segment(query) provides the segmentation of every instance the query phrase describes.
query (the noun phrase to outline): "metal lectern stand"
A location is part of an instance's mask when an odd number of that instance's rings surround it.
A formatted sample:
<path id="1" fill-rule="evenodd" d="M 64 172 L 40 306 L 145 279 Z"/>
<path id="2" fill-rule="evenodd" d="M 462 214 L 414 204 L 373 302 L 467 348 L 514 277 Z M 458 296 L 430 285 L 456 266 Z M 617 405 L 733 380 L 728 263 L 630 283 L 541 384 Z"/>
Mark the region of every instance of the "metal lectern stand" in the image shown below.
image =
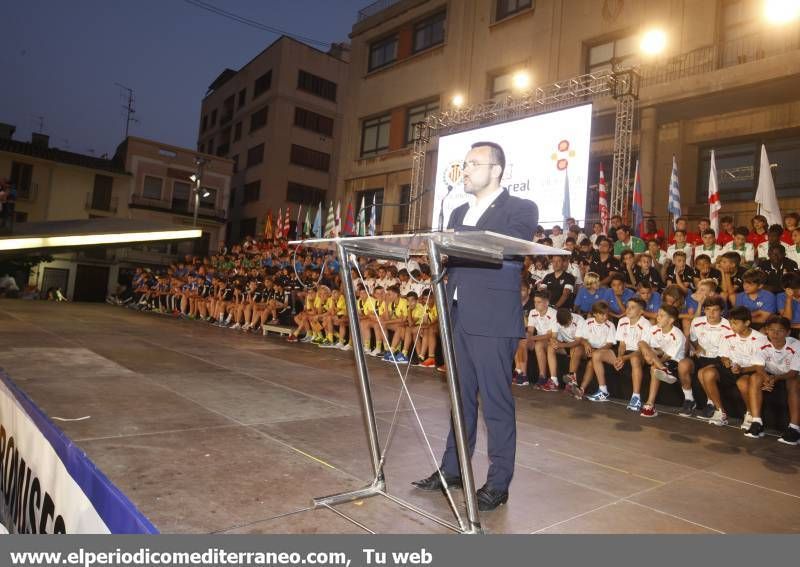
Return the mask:
<path id="1" fill-rule="evenodd" d="M 540 255 L 562 255 L 569 252 L 487 231 L 454 231 L 417 234 L 369 237 L 318 239 L 291 242 L 290 244 L 336 251 L 339 259 L 359 386 L 361 402 L 374 478 L 368 486 L 356 490 L 313 499 L 315 507 L 328 507 L 377 495 L 386 495 L 386 486 L 369 377 L 358 318 L 357 300 L 349 260 L 353 255 L 386 260 L 406 261 L 413 255 L 427 255 L 430 265 L 432 282 L 439 319 L 439 327 L 443 353 L 447 369 L 447 379 L 452 409 L 452 420 L 464 491 L 468 524 L 459 526 L 462 533 L 474 534 L 483 533 L 478 510 L 475 484 L 464 424 L 460 388 L 452 337 L 451 319 L 446 299 L 442 255 L 499 266 L 505 256 Z"/>

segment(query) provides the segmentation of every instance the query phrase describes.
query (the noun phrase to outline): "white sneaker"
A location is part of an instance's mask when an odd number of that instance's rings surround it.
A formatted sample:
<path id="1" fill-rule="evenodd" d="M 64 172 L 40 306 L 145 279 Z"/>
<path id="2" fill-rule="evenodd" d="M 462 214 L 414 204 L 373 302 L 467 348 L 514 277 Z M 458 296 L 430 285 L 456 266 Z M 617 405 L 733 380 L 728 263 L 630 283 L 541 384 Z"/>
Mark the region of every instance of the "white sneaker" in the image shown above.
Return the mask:
<path id="1" fill-rule="evenodd" d="M 353 350 L 353 349 L 352 345 L 348 343 L 349 344 L 341 344 L 343 345 L 339 346 L 340 350 L 345 351 L 349 351 Z"/>
<path id="2" fill-rule="evenodd" d="M 728 424 L 727 414 L 721 410 L 717 409 L 714 414 L 709 421 L 709 423 L 718 426 L 723 426 Z"/>
<path id="3" fill-rule="evenodd" d="M 739 428 L 746 431 L 749 430 L 752 423 L 753 418 L 751 414 L 748 412 L 745 413 L 742 423 Z"/>
<path id="4" fill-rule="evenodd" d="M 241 329 L 241 325 L 238 323 L 237 323 L 228 328 L 235 330 L 237 330 Z"/>
<path id="5" fill-rule="evenodd" d="M 379 356 L 382 352 L 382 351 L 379 347 L 375 347 L 373 350 L 368 352 L 369 355 L 375 357 Z"/>
<path id="6" fill-rule="evenodd" d="M 654 376 L 659 380 L 668 384 L 673 384 L 677 382 L 677 378 L 664 370 L 660 369 L 654 369 Z"/>
<path id="7" fill-rule="evenodd" d="M 248 323 L 245 324 L 245 325 L 241 327 L 241 330 L 244 331 L 248 331 L 251 327 L 252 326 Z"/>

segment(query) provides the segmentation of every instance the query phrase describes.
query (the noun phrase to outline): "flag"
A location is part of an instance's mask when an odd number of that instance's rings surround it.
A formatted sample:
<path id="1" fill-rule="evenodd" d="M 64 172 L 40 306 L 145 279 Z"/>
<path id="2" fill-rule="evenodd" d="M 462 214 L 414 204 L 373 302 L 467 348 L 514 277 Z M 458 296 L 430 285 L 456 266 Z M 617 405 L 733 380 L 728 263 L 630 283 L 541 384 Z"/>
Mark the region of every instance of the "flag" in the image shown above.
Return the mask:
<path id="1" fill-rule="evenodd" d="M 333 237 L 337 237 L 341 236 L 342 229 L 341 210 L 341 202 L 337 200 L 337 205 L 335 214 L 334 231 Z"/>
<path id="2" fill-rule="evenodd" d="M 288 240 L 290 229 L 290 207 L 287 206 L 285 213 L 284 223 L 283 228 L 283 238 Z"/>
<path id="3" fill-rule="evenodd" d="M 311 209 L 307 209 L 306 212 L 302 232 L 303 238 L 308 237 L 311 233 L 312 228 L 309 213 Z"/>
<path id="4" fill-rule="evenodd" d="M 304 225 L 301 221 L 302 217 L 302 210 L 303 208 L 301 204 L 298 209 L 298 213 L 297 218 L 295 229 L 295 238 L 298 239 L 302 238 L 305 234 Z"/>
<path id="5" fill-rule="evenodd" d="M 570 208 L 570 199 L 569 186 L 568 171 L 569 170 L 565 169 L 565 179 L 563 199 L 562 206 L 562 217 L 564 221 L 571 217 Z"/>
<path id="6" fill-rule="evenodd" d="M 354 233 L 354 226 L 355 222 L 354 217 L 354 212 L 352 207 L 352 203 L 348 202 L 346 217 L 343 233 L 346 236 L 352 236 Z"/>
<path id="7" fill-rule="evenodd" d="M 266 214 L 264 230 L 264 240 L 271 240 L 273 237 L 273 226 L 271 208 Z"/>
<path id="8" fill-rule="evenodd" d="M 361 207 L 359 211 L 358 217 L 357 236 L 365 236 L 366 232 L 365 206 L 365 199 L 362 195 Z"/>
<path id="9" fill-rule="evenodd" d="M 279 208 L 276 219 L 276 228 L 274 237 L 277 239 L 281 237 L 283 233 L 283 213 L 282 208 Z"/>
<path id="10" fill-rule="evenodd" d="M 373 194 L 373 201 L 372 206 L 370 212 L 370 219 L 369 223 L 368 232 L 369 236 L 375 236 L 376 230 L 376 196 L 377 195 Z"/>
<path id="11" fill-rule="evenodd" d="M 600 222 L 602 226 L 602 230 L 604 234 L 607 234 L 609 227 L 609 215 L 607 195 L 607 190 L 604 175 L 603 165 L 601 161 L 600 166 L 599 182 L 598 186 L 599 194 L 599 206 Z"/>
<path id="12" fill-rule="evenodd" d="M 758 213 L 766 217 L 768 225 L 776 224 L 783 225 L 783 218 L 780 211 L 770 165 L 765 147 L 762 143 L 759 178 L 757 192 L 755 197 L 755 201 L 758 205 Z"/>
<path id="13" fill-rule="evenodd" d="M 645 233 L 643 213 L 643 203 L 640 180 L 639 173 L 639 163 L 637 159 L 635 170 L 632 209 L 632 227 L 633 235 L 640 236 Z"/>
<path id="14" fill-rule="evenodd" d="M 710 225 L 717 235 L 719 234 L 719 212 L 721 208 L 721 204 L 719 196 L 717 173 L 714 149 L 711 153 L 710 172 L 708 188 L 708 195 L 709 213 Z"/>
<path id="15" fill-rule="evenodd" d="M 668 203 L 668 213 L 672 215 L 673 226 L 676 226 L 676 221 L 682 214 L 680 199 L 679 180 L 678 176 L 677 163 L 675 156 L 673 155 L 672 171 L 670 181 Z"/>
<path id="16" fill-rule="evenodd" d="M 323 206 L 321 201 L 316 213 L 312 229 L 313 236 L 319 238 L 322 234 L 321 220 L 322 212 L 322 208 Z"/>
<path id="17" fill-rule="evenodd" d="M 325 225 L 324 237 L 329 238 L 334 236 L 335 224 L 335 220 L 333 203 L 331 200 L 329 207 Z"/>

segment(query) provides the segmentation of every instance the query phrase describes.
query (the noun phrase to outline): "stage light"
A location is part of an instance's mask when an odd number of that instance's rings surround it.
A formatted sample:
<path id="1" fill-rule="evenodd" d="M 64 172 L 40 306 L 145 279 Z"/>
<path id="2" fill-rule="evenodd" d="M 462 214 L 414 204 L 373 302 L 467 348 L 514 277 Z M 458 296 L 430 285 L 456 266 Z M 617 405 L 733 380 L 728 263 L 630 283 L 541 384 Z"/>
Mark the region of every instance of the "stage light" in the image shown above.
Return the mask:
<path id="1" fill-rule="evenodd" d="M 69 246 L 84 246 L 118 244 L 153 241 L 198 238 L 202 236 L 202 231 L 198 229 L 181 229 L 166 231 L 141 232 L 63 236 L 39 237 L 27 237 L 0 239 L 0 249 L 5 251 L 12 250 L 30 249 Z"/>
<path id="2" fill-rule="evenodd" d="M 457 108 L 459 108 L 463 106 L 465 102 L 463 95 L 459 94 L 455 94 L 457 95 L 454 95 L 451 101 L 453 106 Z"/>
<path id="3" fill-rule="evenodd" d="M 512 77 L 512 83 L 514 90 L 520 91 L 524 91 L 528 89 L 531 83 L 531 77 L 529 73 L 525 71 L 517 71 Z"/>
<path id="4" fill-rule="evenodd" d="M 639 48 L 647 55 L 657 55 L 663 52 L 666 47 L 667 39 L 666 33 L 662 30 L 658 29 L 653 29 L 643 33 Z"/>
<path id="5" fill-rule="evenodd" d="M 201 195 L 203 198 L 207 198 L 210 197 L 211 193 L 207 189 L 203 189 Z"/>
<path id="6" fill-rule="evenodd" d="M 198 177 L 196 174 L 192 174 L 189 179 L 194 183 L 195 183 L 198 181 Z"/>
<path id="7" fill-rule="evenodd" d="M 764 7 L 764 16 L 768 23 L 775 24 L 785 24 L 797 20 L 800 15 L 800 0 L 765 0 Z"/>

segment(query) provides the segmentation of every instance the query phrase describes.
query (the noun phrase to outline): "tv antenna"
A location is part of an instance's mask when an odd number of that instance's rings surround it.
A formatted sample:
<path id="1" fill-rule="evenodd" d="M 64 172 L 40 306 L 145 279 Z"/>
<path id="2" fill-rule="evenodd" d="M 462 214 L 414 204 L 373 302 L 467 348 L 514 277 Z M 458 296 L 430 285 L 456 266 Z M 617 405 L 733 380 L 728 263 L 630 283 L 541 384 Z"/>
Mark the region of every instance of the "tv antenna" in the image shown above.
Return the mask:
<path id="1" fill-rule="evenodd" d="M 114 83 L 123 91 L 123 96 L 127 94 L 127 100 L 122 106 L 123 111 L 126 113 L 125 128 L 124 135 L 126 139 L 128 136 L 131 123 L 137 123 L 140 121 L 133 116 L 136 112 L 135 107 L 135 95 L 133 89 L 117 82 Z"/>

